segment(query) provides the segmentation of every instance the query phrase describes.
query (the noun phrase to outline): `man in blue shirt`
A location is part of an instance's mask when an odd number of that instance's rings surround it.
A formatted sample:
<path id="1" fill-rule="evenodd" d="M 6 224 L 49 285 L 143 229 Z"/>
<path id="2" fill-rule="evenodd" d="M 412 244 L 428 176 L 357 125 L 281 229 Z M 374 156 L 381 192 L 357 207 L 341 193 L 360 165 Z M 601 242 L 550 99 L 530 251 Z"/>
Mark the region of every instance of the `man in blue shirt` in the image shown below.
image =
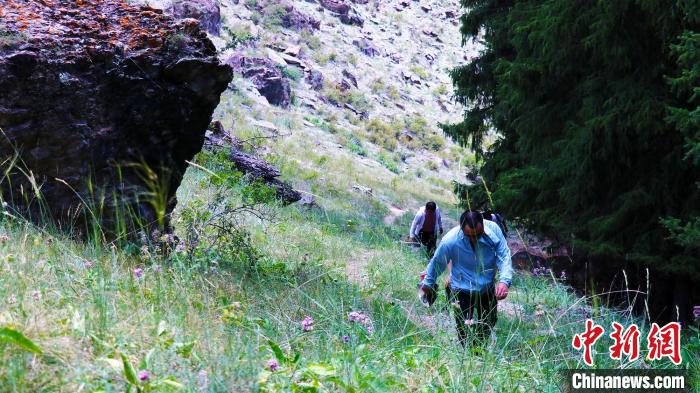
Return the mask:
<path id="1" fill-rule="evenodd" d="M 426 276 L 421 289 L 432 304 L 436 296 L 436 280 L 450 261 L 452 266 L 449 280 L 449 284 L 452 295 L 460 305 L 454 312 L 461 344 L 484 344 L 497 320 L 497 300 L 506 299 L 512 278 L 512 269 L 511 254 L 502 231 L 496 223 L 484 219 L 480 212 L 466 211 L 460 218 L 460 226 L 450 230 L 443 238 L 428 266 Z M 495 271 L 498 270 L 498 283 L 494 286 Z M 469 338 L 467 324 L 474 334 Z"/>

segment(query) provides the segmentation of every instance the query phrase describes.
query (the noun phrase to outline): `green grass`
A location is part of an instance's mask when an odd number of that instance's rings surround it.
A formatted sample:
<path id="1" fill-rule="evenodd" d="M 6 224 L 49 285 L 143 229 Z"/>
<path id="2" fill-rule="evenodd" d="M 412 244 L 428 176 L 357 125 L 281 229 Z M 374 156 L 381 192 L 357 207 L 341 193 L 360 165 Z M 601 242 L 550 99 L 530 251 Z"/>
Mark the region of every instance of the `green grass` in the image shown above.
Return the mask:
<path id="1" fill-rule="evenodd" d="M 295 391 L 309 386 L 331 391 L 559 391 L 558 367 L 582 367 L 581 355 L 571 349 L 571 336 L 582 330 L 584 318 L 591 313 L 607 330 L 613 320 L 627 324 L 634 319 L 622 312 L 588 306 L 558 282 L 517 272 L 509 299 L 510 311 L 500 312 L 494 341 L 483 356 L 463 352 L 457 342 L 444 297 L 428 310 L 415 300 L 416 275 L 426 266 L 424 258 L 397 242 L 412 218 L 410 212 L 388 227 L 381 221 L 387 210 L 372 197 L 338 189 L 319 196 L 319 209 L 266 205 L 266 222 L 244 215 L 237 216 L 255 252 L 243 256 L 227 242 L 203 241 L 191 252 L 160 256 L 152 250 L 77 242 L 9 218 L 0 220 L 0 303 L 0 325 L 21 332 L 43 352 L 37 355 L 14 343 L 0 341 L 0 386 L 9 391 L 124 391 L 130 379 L 129 369 L 149 371 L 149 382 L 137 384 L 159 392 L 181 385 L 184 391 Z M 185 238 L 190 209 L 204 215 L 218 204 L 241 205 L 247 189 L 238 187 L 223 195 L 204 170 L 190 168 L 177 195 L 180 203 L 175 215 L 176 234 Z M 698 332 L 684 344 L 686 362 L 697 367 Z M 368 314 L 373 330 L 347 319 L 351 310 Z M 605 356 L 606 348 L 602 341 L 596 358 L 598 367 L 619 367 Z M 367 277 L 350 280 L 346 274 L 347 266 L 361 266 Z M 217 156 L 198 157 L 199 163 L 219 172 Z M 306 315 L 314 318 L 313 330 L 304 333 L 300 323 Z M 269 373 L 266 363 L 274 358 L 281 367 Z M 457 212 L 445 202 L 444 213 L 453 217 Z M 133 271 L 143 269 L 143 277 L 137 278 Z M 640 368 L 643 360 L 627 366 Z M 122 355 L 131 367 L 124 369 Z M 323 159 L 326 168 L 333 162 Z"/>

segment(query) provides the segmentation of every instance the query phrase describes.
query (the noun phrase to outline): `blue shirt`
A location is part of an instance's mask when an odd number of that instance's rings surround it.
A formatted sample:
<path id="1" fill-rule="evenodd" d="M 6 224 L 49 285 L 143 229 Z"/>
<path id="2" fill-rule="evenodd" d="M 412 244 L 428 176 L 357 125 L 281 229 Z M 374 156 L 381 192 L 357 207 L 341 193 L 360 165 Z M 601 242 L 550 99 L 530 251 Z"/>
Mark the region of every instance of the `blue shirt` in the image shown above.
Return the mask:
<path id="1" fill-rule="evenodd" d="M 424 283 L 430 287 L 434 286 L 436 279 L 445 269 L 448 262 L 452 260 L 452 268 L 450 278 L 450 287 L 458 290 L 475 291 L 480 291 L 493 284 L 497 267 L 499 274 L 499 281 L 510 287 L 512 276 L 512 267 L 511 254 L 504 236 L 497 224 L 488 220 L 484 220 L 484 233 L 477 242 L 473 250 L 470 242 L 459 226 L 453 228 L 444 236 L 428 266 Z"/>

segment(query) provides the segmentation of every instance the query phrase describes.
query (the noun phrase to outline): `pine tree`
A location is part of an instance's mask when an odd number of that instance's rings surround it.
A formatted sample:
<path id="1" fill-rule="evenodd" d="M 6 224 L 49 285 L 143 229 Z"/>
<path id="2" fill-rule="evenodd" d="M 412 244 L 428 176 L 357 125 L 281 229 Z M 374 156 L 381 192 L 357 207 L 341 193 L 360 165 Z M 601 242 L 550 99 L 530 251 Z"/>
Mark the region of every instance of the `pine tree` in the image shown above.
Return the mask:
<path id="1" fill-rule="evenodd" d="M 611 275 L 623 268 L 644 275 L 648 267 L 658 281 L 654 301 L 655 316 L 664 319 L 675 318 L 672 305 L 682 307 L 686 319 L 690 312 L 687 299 L 691 281 L 700 282 L 700 257 L 698 253 L 700 199 L 699 178 L 700 155 L 698 65 L 698 1 L 675 2 L 622 0 L 611 2 L 555 0 L 508 1 L 490 0 L 464 0 L 463 5 L 469 10 L 462 19 L 462 38 L 480 40 L 484 47 L 479 57 L 452 71 L 458 101 L 467 106 L 463 122 L 442 127 L 457 142 L 475 149 L 484 162 L 481 172 L 496 208 L 534 230 L 571 245 L 580 264 L 587 260 L 601 274 Z M 488 196 L 481 185 L 457 188 L 462 198 L 469 194 L 471 204 L 486 203 Z M 494 129 L 500 138 L 485 151 L 484 136 Z M 680 280 L 674 287 L 667 285 L 670 280 Z"/>

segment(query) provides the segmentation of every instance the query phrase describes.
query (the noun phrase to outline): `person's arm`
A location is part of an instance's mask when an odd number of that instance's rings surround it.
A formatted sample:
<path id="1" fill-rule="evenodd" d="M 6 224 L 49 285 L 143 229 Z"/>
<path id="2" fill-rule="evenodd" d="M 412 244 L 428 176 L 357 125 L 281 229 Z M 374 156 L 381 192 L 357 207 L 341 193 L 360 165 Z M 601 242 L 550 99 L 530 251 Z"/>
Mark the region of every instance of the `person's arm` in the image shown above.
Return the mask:
<path id="1" fill-rule="evenodd" d="M 432 290 L 434 288 L 436 280 L 445 269 L 448 261 L 449 247 L 447 243 L 443 242 L 438 246 L 433 257 L 429 263 L 427 269 L 426 275 L 424 279 L 424 283 L 428 288 Z"/>
<path id="2" fill-rule="evenodd" d="M 418 211 L 415 216 L 412 222 L 410 230 L 409 237 L 412 239 L 416 239 L 417 241 L 417 235 L 416 230 L 418 226 L 418 222 L 421 216 L 421 212 L 419 211 Z"/>
<path id="3" fill-rule="evenodd" d="M 439 208 L 437 208 L 437 222 L 439 226 L 439 233 L 442 234 L 443 232 L 443 226 L 441 216 L 441 212 Z"/>
<path id="4" fill-rule="evenodd" d="M 499 300 L 503 299 L 507 296 L 509 286 L 510 288 L 513 273 L 512 264 L 511 253 L 506 240 L 499 227 L 496 233 L 498 240 L 496 247 L 497 264 L 499 272 L 499 283 L 496 290 L 496 296 Z"/>

